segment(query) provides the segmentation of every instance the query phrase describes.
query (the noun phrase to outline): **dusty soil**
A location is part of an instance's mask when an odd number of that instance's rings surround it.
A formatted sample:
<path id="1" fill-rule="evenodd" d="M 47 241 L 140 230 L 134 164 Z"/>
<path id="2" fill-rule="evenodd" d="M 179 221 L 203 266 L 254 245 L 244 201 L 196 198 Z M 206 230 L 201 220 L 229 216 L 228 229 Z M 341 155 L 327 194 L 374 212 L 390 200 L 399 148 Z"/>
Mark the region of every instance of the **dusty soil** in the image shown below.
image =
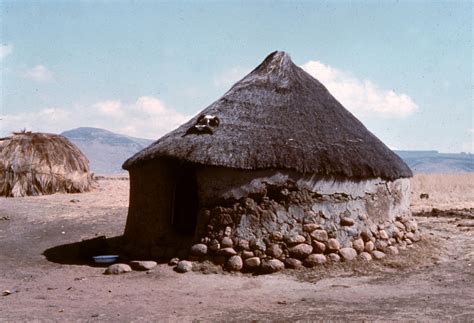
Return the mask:
<path id="1" fill-rule="evenodd" d="M 419 201 L 419 191 L 414 191 L 414 209 L 420 211 L 438 207 L 440 211 L 418 213 L 416 217 L 424 236 L 424 240 L 388 259 L 366 263 L 356 262 L 320 267 L 316 269 L 288 270 L 270 275 L 258 276 L 224 273 L 208 274 L 213 271 L 204 266 L 203 271 L 181 274 L 176 273 L 165 263 L 148 272 L 134 272 L 117 276 L 102 275 L 105 269 L 77 259 L 79 241 L 105 235 L 109 238 L 120 236 L 125 225 L 128 199 L 128 181 L 102 179 L 98 189 L 92 193 L 37 197 L 0 199 L 0 321 L 34 320 L 77 321 L 136 321 L 149 320 L 160 321 L 223 320 L 227 321 L 258 320 L 380 320 L 473 321 L 474 315 L 474 210 L 471 206 L 470 192 L 465 192 L 467 198 L 457 197 L 456 206 L 465 209 L 451 210 L 444 200 L 438 204 L 434 199 Z"/>

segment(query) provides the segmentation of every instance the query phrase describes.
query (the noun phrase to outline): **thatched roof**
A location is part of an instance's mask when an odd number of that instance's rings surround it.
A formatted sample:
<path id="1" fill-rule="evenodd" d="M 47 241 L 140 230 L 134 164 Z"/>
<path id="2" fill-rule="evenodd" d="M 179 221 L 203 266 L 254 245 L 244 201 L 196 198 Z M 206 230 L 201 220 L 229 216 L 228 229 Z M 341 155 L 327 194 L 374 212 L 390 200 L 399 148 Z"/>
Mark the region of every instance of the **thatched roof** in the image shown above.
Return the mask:
<path id="1" fill-rule="evenodd" d="M 43 133 L 20 132 L 14 134 L 10 137 L 0 139 L 0 196 L 19 196 L 52 194 L 58 192 L 76 193 L 90 190 L 93 178 L 89 172 L 88 160 L 79 149 L 63 136 Z"/>
<path id="2" fill-rule="evenodd" d="M 362 123 L 339 103 L 321 83 L 292 62 L 288 54 L 284 52 L 273 52 L 259 66 L 232 87 L 226 94 L 189 121 L 161 138 L 126 161 L 122 167 L 130 169 L 144 162 L 159 158 L 172 158 L 193 163 L 242 169 L 291 169 L 303 173 L 315 173 L 324 176 L 331 176 L 357 178 L 372 178 L 379 177 L 390 179 L 412 176 L 412 172 L 402 160 L 368 130 Z M 210 131 L 189 131 L 202 115 L 217 116 L 219 125 Z"/>

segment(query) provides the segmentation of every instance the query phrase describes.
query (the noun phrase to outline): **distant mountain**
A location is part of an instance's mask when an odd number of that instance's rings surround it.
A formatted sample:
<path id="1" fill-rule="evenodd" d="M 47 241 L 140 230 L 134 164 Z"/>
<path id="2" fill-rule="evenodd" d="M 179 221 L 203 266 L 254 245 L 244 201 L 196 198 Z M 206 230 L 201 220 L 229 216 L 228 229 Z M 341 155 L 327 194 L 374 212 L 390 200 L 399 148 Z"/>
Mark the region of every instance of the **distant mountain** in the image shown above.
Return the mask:
<path id="1" fill-rule="evenodd" d="M 81 149 L 88 158 L 90 162 L 90 170 L 96 174 L 118 174 L 127 172 L 121 168 L 123 162 L 137 152 L 150 145 L 153 141 L 151 140 L 131 137 L 114 133 L 103 129 L 86 127 L 82 127 L 63 132 L 62 134 Z"/>
<path id="2" fill-rule="evenodd" d="M 85 154 L 88 158 L 90 162 L 91 171 L 97 174 L 118 174 L 126 172 L 121 167 L 124 161 L 137 152 L 150 145 L 153 141 L 151 140 L 131 137 L 114 133 L 103 129 L 86 127 L 82 127 L 61 133 L 79 147 Z M 407 163 L 414 173 L 447 173 L 474 172 L 474 155 L 465 153 L 455 154 L 450 154 L 440 153 L 436 151 L 399 151 L 394 151 Z"/>
<path id="3" fill-rule="evenodd" d="M 470 172 L 474 172 L 474 155 L 467 153 L 452 154 L 444 153 L 440 153 L 437 151 L 393 151 L 396 153 L 407 163 L 414 173 L 451 173 Z"/>

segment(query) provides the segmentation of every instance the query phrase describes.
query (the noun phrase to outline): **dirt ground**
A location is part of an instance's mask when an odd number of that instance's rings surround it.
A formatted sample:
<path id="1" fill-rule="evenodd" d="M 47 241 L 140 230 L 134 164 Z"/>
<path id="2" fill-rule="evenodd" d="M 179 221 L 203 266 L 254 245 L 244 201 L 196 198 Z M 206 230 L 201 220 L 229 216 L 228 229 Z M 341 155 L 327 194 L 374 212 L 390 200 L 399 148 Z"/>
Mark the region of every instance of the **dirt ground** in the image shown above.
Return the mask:
<path id="1" fill-rule="evenodd" d="M 68 258 L 53 258 L 54 250 L 74 250 L 71 246 L 83 240 L 105 235 L 109 238 L 121 236 L 125 225 L 128 201 L 128 181 L 103 179 L 98 182 L 99 187 L 92 193 L 36 197 L 0 199 L 0 321 L 40 320 L 69 321 L 187 321 L 195 320 L 218 321 L 267 320 L 284 321 L 295 320 L 377 320 L 474 321 L 474 207 L 473 190 L 474 176 L 443 177 L 415 177 L 413 188 L 413 209 L 419 213 L 416 217 L 424 237 L 422 241 L 390 258 L 369 263 L 355 262 L 324 266 L 314 269 L 288 270 L 270 275 L 257 276 L 225 273 L 213 274 L 198 272 L 179 274 L 163 263 L 149 272 L 134 272 L 116 276 L 103 275 L 104 268 L 75 262 Z M 420 193 L 430 193 L 430 199 L 419 199 Z M 430 212 L 437 207 L 440 211 Z"/>

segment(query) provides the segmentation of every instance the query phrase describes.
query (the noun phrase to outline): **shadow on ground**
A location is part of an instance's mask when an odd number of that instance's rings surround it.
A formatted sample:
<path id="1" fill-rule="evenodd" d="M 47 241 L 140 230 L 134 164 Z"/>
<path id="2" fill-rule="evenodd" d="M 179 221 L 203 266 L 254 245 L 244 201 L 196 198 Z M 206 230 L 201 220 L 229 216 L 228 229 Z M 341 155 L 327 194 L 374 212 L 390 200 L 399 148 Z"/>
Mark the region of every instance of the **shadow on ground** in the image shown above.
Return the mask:
<path id="1" fill-rule="evenodd" d="M 123 236 L 119 236 L 110 238 L 106 238 L 105 236 L 100 236 L 95 238 L 73 243 L 56 246 L 48 249 L 43 252 L 43 254 L 48 261 L 61 264 L 70 265 L 87 265 L 97 267 L 101 267 L 108 266 L 108 264 L 98 264 L 93 261 L 93 256 L 104 255 L 119 255 L 121 260 L 126 260 L 121 251 L 121 247 L 123 239 Z"/>

